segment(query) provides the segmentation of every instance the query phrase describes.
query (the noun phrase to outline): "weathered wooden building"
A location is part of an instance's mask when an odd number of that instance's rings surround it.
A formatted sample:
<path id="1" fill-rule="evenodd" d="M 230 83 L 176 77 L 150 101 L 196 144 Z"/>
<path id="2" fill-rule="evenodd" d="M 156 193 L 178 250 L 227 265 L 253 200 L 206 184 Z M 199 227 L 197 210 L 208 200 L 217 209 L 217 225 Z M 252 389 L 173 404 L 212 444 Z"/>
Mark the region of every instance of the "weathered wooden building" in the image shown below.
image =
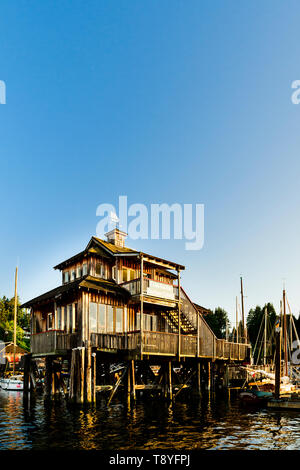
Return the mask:
<path id="1" fill-rule="evenodd" d="M 144 384 L 140 384 L 140 388 L 152 387 L 147 383 L 145 367 L 154 364 L 161 366 L 163 380 L 159 379 L 162 384 L 165 377 L 168 384 L 169 396 L 172 396 L 172 383 L 173 365 L 189 364 L 196 373 L 201 374 L 201 367 L 206 367 L 210 371 L 211 364 L 217 361 L 245 361 L 249 356 L 249 345 L 232 343 L 216 338 L 203 317 L 202 308 L 192 302 L 180 283 L 180 272 L 186 268 L 179 264 L 128 248 L 125 244 L 125 233 L 116 228 L 107 234 L 107 241 L 92 236 L 87 246 L 83 251 L 55 266 L 61 272 L 62 284 L 58 287 L 27 302 L 22 306 L 31 309 L 31 357 L 46 357 L 49 369 L 53 358 L 63 357 L 69 359 L 71 366 L 70 395 L 80 401 L 93 399 L 97 382 L 105 382 L 102 376 L 96 378 L 101 363 L 105 365 L 121 362 L 127 364 L 128 392 L 134 395 L 139 386 L 136 382 L 137 366 L 143 370 Z"/>

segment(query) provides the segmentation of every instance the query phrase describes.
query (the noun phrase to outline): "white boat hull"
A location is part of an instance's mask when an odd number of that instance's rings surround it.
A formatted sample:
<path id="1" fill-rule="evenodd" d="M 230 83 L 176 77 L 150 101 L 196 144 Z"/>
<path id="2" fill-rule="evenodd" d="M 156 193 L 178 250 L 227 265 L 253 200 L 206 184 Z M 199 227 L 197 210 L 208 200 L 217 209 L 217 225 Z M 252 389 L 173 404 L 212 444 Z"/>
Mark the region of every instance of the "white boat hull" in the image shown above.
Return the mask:
<path id="1" fill-rule="evenodd" d="M 16 379 L 4 378 L 6 379 L 0 379 L 0 386 L 3 390 L 12 391 L 23 391 L 24 386 L 23 385 L 23 381 Z"/>

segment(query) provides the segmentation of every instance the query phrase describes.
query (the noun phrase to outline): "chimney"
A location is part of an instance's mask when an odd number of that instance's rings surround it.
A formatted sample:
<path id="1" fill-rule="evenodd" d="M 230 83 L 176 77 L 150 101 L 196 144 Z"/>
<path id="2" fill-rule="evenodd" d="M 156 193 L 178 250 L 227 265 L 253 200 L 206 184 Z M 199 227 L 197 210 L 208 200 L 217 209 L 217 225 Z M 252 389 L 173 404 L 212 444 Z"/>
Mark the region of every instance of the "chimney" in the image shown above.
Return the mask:
<path id="1" fill-rule="evenodd" d="M 127 233 L 124 232 L 117 228 L 116 228 L 105 234 L 106 238 L 107 236 L 107 241 L 119 247 L 124 247 L 125 245 L 125 238 L 127 237 Z"/>

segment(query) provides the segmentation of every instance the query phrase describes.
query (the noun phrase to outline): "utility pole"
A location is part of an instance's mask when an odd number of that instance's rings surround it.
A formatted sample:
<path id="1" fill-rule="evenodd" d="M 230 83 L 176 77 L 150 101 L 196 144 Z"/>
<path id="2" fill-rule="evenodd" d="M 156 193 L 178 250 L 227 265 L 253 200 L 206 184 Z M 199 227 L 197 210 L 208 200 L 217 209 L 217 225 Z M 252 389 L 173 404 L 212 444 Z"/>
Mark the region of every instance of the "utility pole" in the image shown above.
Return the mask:
<path id="1" fill-rule="evenodd" d="M 241 297 L 242 315 L 242 321 L 243 331 L 244 341 L 246 344 L 246 336 L 245 327 L 244 310 L 244 302 L 243 285 L 243 281 L 241 276 L 240 280 L 241 284 Z"/>
<path id="2" fill-rule="evenodd" d="M 15 366 L 16 348 L 16 334 L 17 316 L 17 285 L 18 271 L 18 267 L 16 267 L 15 276 L 15 285 L 14 304 L 14 341 L 13 360 L 13 374 L 15 374 Z"/>

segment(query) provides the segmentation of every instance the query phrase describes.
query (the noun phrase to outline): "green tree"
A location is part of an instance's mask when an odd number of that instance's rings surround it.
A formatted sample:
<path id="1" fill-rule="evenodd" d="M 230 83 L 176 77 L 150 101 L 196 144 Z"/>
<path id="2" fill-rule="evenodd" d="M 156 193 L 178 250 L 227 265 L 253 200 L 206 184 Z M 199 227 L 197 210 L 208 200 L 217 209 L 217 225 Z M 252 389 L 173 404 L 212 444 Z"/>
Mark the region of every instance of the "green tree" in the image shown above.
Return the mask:
<path id="1" fill-rule="evenodd" d="M 229 321 L 228 315 L 226 311 L 220 307 L 217 307 L 214 312 L 211 312 L 206 315 L 205 318 L 206 321 L 216 336 L 220 339 L 225 338 L 226 334 L 226 326 L 230 324 Z"/>
<path id="2" fill-rule="evenodd" d="M 4 296 L 0 300 L 0 340 L 6 342 L 13 341 L 14 323 L 14 297 L 10 299 Z M 17 344 L 25 349 L 29 349 L 29 340 L 24 337 L 24 329 L 28 331 L 30 324 L 30 317 L 24 309 L 20 308 L 20 302 L 18 297 L 17 302 Z"/>
<path id="3" fill-rule="evenodd" d="M 247 326 L 248 336 L 253 349 L 258 339 L 258 346 L 263 339 L 258 337 L 262 324 L 261 335 L 264 330 L 264 326 L 262 323 L 264 316 L 266 307 L 267 311 L 267 323 L 269 326 L 268 337 L 268 341 L 270 341 L 270 332 L 273 331 L 276 318 L 276 312 L 272 303 L 268 303 L 263 306 L 265 307 L 256 306 L 256 308 L 249 311 L 247 318 Z M 254 356 L 257 356 L 257 350 Z M 253 358 L 256 360 L 256 357 Z"/>

